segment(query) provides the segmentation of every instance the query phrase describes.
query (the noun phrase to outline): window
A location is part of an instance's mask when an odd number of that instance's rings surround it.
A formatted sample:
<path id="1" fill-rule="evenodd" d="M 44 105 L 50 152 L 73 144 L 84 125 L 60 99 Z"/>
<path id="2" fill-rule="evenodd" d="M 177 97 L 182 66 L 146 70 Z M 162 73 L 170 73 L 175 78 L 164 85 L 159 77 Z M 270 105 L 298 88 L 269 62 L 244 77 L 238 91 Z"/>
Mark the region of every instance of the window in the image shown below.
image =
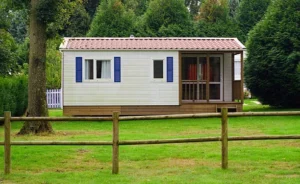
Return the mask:
<path id="1" fill-rule="evenodd" d="M 153 77 L 156 79 L 162 79 L 163 77 L 163 60 L 154 60 L 153 65 Z"/>
<path id="2" fill-rule="evenodd" d="M 111 77 L 111 65 L 109 60 L 98 60 L 96 61 L 97 65 L 97 79 L 110 79 Z"/>
<path id="3" fill-rule="evenodd" d="M 104 79 L 111 79 L 111 61 L 109 60 L 102 60 L 86 59 L 85 62 L 84 66 L 85 68 L 85 72 L 84 77 L 85 75 L 85 80 L 89 80 Z"/>
<path id="4" fill-rule="evenodd" d="M 94 79 L 94 69 L 93 60 L 89 59 L 87 60 L 85 60 L 85 78 L 86 80 L 90 80 Z"/>

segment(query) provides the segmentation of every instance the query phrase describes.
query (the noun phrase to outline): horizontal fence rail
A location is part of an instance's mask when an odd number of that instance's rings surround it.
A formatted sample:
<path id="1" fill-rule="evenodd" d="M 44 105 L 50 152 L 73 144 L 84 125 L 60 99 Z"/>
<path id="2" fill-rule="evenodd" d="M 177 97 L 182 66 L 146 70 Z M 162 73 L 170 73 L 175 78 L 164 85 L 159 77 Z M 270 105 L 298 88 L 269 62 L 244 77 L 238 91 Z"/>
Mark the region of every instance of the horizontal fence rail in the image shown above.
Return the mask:
<path id="1" fill-rule="evenodd" d="M 295 139 L 300 139 L 300 135 L 289 135 L 259 136 L 238 136 L 228 137 L 228 117 L 265 116 L 300 116 L 300 111 L 278 112 L 242 112 L 228 113 L 228 109 L 222 108 L 221 113 L 192 114 L 174 115 L 143 116 L 129 116 L 119 117 L 119 112 L 113 112 L 113 117 L 11 117 L 10 112 L 5 112 L 4 117 L 0 117 L 0 121 L 4 121 L 4 142 L 0 142 L 0 145 L 4 145 L 4 173 L 9 174 L 11 170 L 11 146 L 40 146 L 61 145 L 59 146 L 68 145 L 112 146 L 113 151 L 112 158 L 112 174 L 118 174 L 119 170 L 119 146 L 134 145 L 164 144 L 192 143 L 203 142 L 221 142 L 222 146 L 221 153 L 222 151 L 222 169 L 228 169 L 228 141 L 240 141 L 263 140 L 272 140 Z M 134 120 L 163 119 L 193 118 L 206 118 L 209 117 L 221 117 L 221 137 L 211 137 L 189 138 L 175 139 L 153 140 L 119 140 L 119 121 Z M 113 131 L 112 133 L 113 137 L 112 141 L 11 141 L 11 121 L 58 121 L 62 122 L 75 121 L 113 121 Z"/>
<path id="2" fill-rule="evenodd" d="M 171 115 L 141 116 L 127 116 L 119 117 L 119 121 L 134 120 L 145 120 L 166 119 L 171 119 L 192 118 L 200 118 L 217 117 L 221 117 L 221 113 L 201 113 L 197 114 L 183 114 Z M 112 121 L 113 117 L 12 117 L 11 116 L 10 121 Z M 228 117 L 238 117 L 245 116 L 243 117 L 252 116 L 296 116 L 300 115 L 300 111 L 283 111 L 281 112 L 238 112 L 228 113 Z M 4 121 L 5 117 L 0 117 L 0 121 Z"/>
<path id="3" fill-rule="evenodd" d="M 152 140 L 137 140 L 119 141 L 119 145 L 135 145 L 156 144 L 173 144 L 186 143 L 207 142 L 217 142 L 222 141 L 222 137 L 203 137 L 201 138 L 190 138 L 174 139 Z M 10 145 L 21 146 L 36 146 L 41 145 L 39 146 L 48 145 L 97 145 L 110 146 L 113 144 L 112 141 L 11 141 Z M 274 140 L 295 139 L 300 139 L 300 135 L 284 135 L 282 136 L 276 135 L 272 136 L 238 136 L 228 137 L 228 141 L 239 141 L 260 140 Z M 0 145 L 4 145 L 4 142 L 0 142 Z"/>

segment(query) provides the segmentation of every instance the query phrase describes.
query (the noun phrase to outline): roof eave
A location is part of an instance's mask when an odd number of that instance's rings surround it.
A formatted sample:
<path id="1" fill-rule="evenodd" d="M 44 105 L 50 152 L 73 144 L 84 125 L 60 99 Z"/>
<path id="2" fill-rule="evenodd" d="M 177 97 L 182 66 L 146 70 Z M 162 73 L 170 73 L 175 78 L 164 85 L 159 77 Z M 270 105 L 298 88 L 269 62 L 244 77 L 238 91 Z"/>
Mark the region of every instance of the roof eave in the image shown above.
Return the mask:
<path id="1" fill-rule="evenodd" d="M 60 51 L 94 51 L 181 51 L 179 52 L 186 51 L 194 51 L 201 52 L 199 51 L 216 52 L 224 51 L 229 52 L 240 52 L 245 50 L 245 48 L 237 49 L 81 49 L 83 48 L 77 49 L 71 49 L 60 47 Z"/>

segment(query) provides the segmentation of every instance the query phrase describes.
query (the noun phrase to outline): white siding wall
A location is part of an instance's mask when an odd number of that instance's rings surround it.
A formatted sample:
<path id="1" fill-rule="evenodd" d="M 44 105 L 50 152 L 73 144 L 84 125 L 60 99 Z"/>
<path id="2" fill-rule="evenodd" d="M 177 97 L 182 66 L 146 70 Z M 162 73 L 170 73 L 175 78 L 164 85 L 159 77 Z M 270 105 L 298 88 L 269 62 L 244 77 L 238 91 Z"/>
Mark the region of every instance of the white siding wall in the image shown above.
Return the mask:
<path id="1" fill-rule="evenodd" d="M 224 101 L 232 101 L 232 58 L 231 53 L 225 53 L 224 56 Z"/>
<path id="2" fill-rule="evenodd" d="M 64 106 L 71 106 L 82 105 L 87 106 L 100 105 L 179 105 L 178 68 L 178 52 L 174 51 L 88 51 L 65 51 L 64 54 L 63 73 Z M 84 59 L 110 59 L 111 63 L 112 71 L 111 75 L 112 77 L 110 81 L 85 81 L 84 76 Z M 164 59 L 164 79 L 158 81 L 153 79 L 153 59 Z M 75 57 L 83 57 L 83 83 L 75 83 Z M 114 57 L 121 57 L 121 82 L 117 83 L 113 82 L 113 78 L 114 74 L 113 69 Z M 173 57 L 173 82 L 166 82 L 166 57 Z"/>

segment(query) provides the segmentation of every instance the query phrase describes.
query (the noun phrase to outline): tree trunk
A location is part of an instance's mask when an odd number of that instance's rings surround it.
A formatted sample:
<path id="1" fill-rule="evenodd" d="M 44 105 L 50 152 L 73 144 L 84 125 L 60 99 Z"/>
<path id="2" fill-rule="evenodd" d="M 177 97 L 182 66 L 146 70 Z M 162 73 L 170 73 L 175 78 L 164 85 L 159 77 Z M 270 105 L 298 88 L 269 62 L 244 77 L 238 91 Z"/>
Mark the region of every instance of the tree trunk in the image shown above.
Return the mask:
<path id="1" fill-rule="evenodd" d="M 27 116 L 31 117 L 35 117 L 48 116 L 48 112 L 46 98 L 46 43 L 47 39 L 46 34 L 46 24 L 42 23 L 37 20 L 37 13 L 36 8 L 40 0 L 31 0 L 30 19 L 30 30 L 29 28 L 30 36 L 29 66 L 28 92 L 28 107 Z M 51 124 L 47 121 L 32 121 L 28 122 L 25 122 L 22 128 L 18 134 L 33 134 L 48 133 L 52 133 L 53 131 Z"/>

